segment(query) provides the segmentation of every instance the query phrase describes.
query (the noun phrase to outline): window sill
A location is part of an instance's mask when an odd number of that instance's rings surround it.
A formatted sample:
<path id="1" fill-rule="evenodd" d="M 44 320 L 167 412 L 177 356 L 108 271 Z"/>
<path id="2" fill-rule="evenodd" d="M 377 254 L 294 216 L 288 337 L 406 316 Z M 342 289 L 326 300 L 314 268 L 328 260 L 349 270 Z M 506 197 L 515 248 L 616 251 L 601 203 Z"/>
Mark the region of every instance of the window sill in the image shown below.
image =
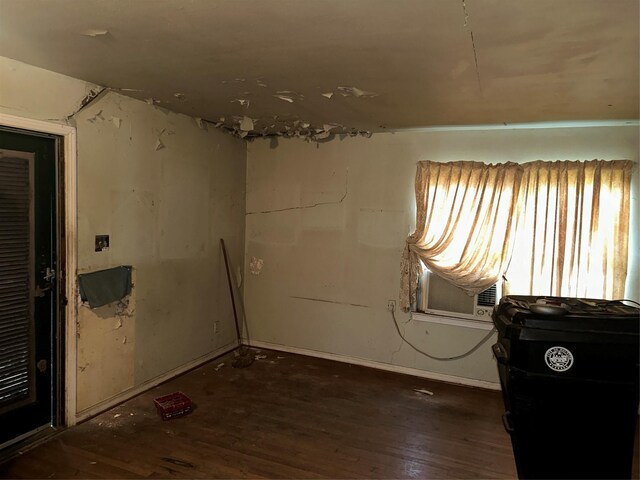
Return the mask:
<path id="1" fill-rule="evenodd" d="M 490 331 L 493 327 L 493 323 L 490 321 L 477 320 L 473 319 L 457 317 L 453 317 L 438 315 L 415 312 L 411 312 L 411 319 L 417 321 L 463 327 Z"/>

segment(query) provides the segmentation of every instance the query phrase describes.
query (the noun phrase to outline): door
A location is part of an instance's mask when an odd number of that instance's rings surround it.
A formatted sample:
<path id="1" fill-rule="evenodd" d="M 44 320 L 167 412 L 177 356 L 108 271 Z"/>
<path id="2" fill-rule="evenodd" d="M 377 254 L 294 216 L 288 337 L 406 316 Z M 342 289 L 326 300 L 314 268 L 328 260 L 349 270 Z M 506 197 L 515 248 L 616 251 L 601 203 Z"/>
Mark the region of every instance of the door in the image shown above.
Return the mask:
<path id="1" fill-rule="evenodd" d="M 57 167 L 58 137 L 2 128 L 0 132 L 0 445 L 21 437 L 47 426 L 55 426 L 58 421 L 58 372 L 57 367 L 59 351 L 57 339 L 59 334 L 57 245 L 58 241 L 58 219 L 57 200 L 58 194 Z"/>

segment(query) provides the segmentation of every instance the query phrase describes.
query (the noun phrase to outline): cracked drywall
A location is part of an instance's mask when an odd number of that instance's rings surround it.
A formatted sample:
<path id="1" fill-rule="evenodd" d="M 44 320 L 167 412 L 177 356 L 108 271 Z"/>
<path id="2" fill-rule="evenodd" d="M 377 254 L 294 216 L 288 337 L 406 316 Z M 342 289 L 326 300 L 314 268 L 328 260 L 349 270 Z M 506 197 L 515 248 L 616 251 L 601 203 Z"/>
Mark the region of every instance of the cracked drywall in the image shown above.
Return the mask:
<path id="1" fill-rule="evenodd" d="M 299 296 L 290 296 L 290 298 L 319 302 L 335 304 L 349 306 L 367 308 L 371 308 L 371 305 L 366 305 L 353 303 L 336 301 L 332 300 L 316 298 Z"/>
<path id="2" fill-rule="evenodd" d="M 246 255 L 265 259 L 266 268 L 258 278 L 247 273 L 244 289 L 249 326 L 254 340 L 356 358 L 482 381 L 497 382 L 495 362 L 489 349 L 480 349 L 468 359 L 443 364 L 422 357 L 404 344 L 395 331 L 386 301 L 397 298 L 400 282 L 400 260 L 403 247 L 415 221 L 415 167 L 417 161 L 427 159 L 443 161 L 468 158 L 493 163 L 523 159 L 592 158 L 629 158 L 637 160 L 638 128 L 616 127 L 435 131 L 377 134 L 370 140 L 355 138 L 325 145 L 320 149 L 299 141 L 284 141 L 278 150 L 270 150 L 268 139 L 248 144 L 247 167 L 247 207 L 248 211 L 271 210 L 338 199 L 344 186 L 344 172 L 349 171 L 349 194 L 342 203 L 315 208 L 299 209 L 282 214 L 248 215 L 246 219 Z M 465 350 L 486 336 L 484 331 L 448 325 L 426 324 L 396 313 L 398 322 L 412 343 L 437 356 L 450 356 Z M 630 285 L 637 285 L 638 269 L 630 269 L 636 281 Z"/>
<path id="3" fill-rule="evenodd" d="M 345 176 L 345 183 L 344 192 L 338 200 L 334 201 L 326 201 L 313 203 L 313 204 L 297 206 L 280 208 L 267 210 L 246 212 L 246 215 L 265 214 L 281 212 L 295 210 L 300 210 L 311 209 L 319 206 L 328 205 L 338 205 L 342 203 L 348 195 L 349 173 L 347 168 Z"/>
<path id="4" fill-rule="evenodd" d="M 465 0 L 461 0 L 464 18 L 464 27 L 469 30 L 472 50 L 475 64 L 475 68 L 479 91 L 482 98 L 483 94 L 483 90 L 478 61 L 478 56 L 474 36 L 473 31 L 470 25 L 470 16 L 468 12 L 466 2 Z"/>

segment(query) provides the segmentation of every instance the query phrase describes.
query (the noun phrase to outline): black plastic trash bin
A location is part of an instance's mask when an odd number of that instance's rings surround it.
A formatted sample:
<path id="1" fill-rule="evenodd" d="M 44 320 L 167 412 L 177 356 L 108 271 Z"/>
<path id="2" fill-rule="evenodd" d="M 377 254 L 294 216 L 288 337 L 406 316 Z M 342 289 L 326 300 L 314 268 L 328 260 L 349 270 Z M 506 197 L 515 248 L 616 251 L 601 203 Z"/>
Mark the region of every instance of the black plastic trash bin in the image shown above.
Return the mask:
<path id="1" fill-rule="evenodd" d="M 506 411 L 503 417 L 505 428 L 510 433 L 519 478 L 631 478 L 635 431 L 638 413 L 639 375 L 639 341 L 640 309 L 617 302 L 601 300 L 553 297 L 507 296 L 494 309 L 493 320 L 498 332 L 498 342 L 492 347 L 496 358 Z"/>

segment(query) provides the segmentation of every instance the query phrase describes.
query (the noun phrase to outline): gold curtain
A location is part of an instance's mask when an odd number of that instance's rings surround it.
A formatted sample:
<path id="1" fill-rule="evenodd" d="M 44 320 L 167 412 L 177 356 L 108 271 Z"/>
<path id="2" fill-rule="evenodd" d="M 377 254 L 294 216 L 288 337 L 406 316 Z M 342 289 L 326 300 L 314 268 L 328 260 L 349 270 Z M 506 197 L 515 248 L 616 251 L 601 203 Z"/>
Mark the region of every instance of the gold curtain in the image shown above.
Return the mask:
<path id="1" fill-rule="evenodd" d="M 627 160 L 613 161 L 594 160 L 586 162 L 568 161 L 546 162 L 540 161 L 522 164 L 524 174 L 518 202 L 518 222 L 512 258 L 505 275 L 507 279 L 503 286 L 504 294 L 545 295 L 615 299 L 623 298 L 627 271 L 631 173 L 633 164 Z"/>
<path id="2" fill-rule="evenodd" d="M 416 203 L 416 231 L 408 237 L 401 261 L 401 279 L 400 306 L 406 312 L 414 300 L 418 277 L 423 272 L 420 260 L 433 272 L 443 277 L 472 295 L 481 292 L 496 282 L 506 267 L 512 242 L 515 213 L 522 168 L 514 163 L 490 165 L 479 162 L 438 162 L 424 161 L 418 163 L 415 183 Z"/>

